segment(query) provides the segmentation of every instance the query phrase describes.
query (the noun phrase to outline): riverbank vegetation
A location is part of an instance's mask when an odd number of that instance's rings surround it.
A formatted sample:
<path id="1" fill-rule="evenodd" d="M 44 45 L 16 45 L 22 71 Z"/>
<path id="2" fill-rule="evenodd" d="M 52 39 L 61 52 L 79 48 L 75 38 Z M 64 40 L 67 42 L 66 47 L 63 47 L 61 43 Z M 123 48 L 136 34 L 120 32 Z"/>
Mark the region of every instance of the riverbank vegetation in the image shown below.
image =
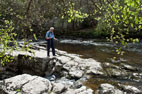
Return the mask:
<path id="1" fill-rule="evenodd" d="M 46 32 L 49 28 L 50 26 L 54 26 L 58 36 L 60 36 L 68 34 L 75 37 L 79 35 L 83 35 L 79 37 L 82 37 L 90 35 L 91 39 L 92 37 L 96 38 L 96 37 L 100 38 L 105 37 L 108 35 L 116 35 L 120 36 L 120 35 L 116 33 L 126 33 L 127 37 L 136 37 L 134 36 L 140 37 L 139 33 L 135 32 L 137 31 L 141 31 L 141 18 L 140 14 L 142 9 L 141 8 L 141 1 L 139 0 L 80 0 L 76 1 L 72 0 L 61 0 L 63 1 L 57 0 L 59 1 L 53 0 L 21 0 L 0 0 L 1 18 L 5 18 L 12 21 L 14 26 L 14 30 L 13 31 L 17 34 L 17 38 L 32 38 L 34 32 L 39 38 L 43 38 Z M 91 31 L 87 30 L 87 29 L 90 29 Z M 112 33 L 115 31 L 115 34 Z M 90 32 L 94 31 L 94 33 Z M 117 36 L 113 37 L 116 38 Z M 86 30 L 88 31 L 84 32 Z M 78 33 L 80 30 L 79 34 Z"/>
<path id="2" fill-rule="evenodd" d="M 48 27 L 53 26 L 55 27 L 55 31 L 57 31 L 57 34 L 59 37 L 65 34 L 65 35 L 69 33 L 72 37 L 80 35 L 80 37 L 88 36 L 89 35 L 91 39 L 93 36 L 100 37 L 101 39 L 102 34 L 100 26 L 97 28 L 100 28 L 95 30 L 95 29 L 97 26 L 98 23 L 99 25 L 97 18 L 99 16 L 98 14 L 94 14 L 94 9 L 95 11 L 96 7 L 93 0 L 90 1 L 82 0 L 75 1 L 71 0 L 54 1 L 54 0 L 29 0 L 0 0 L 1 18 L 4 19 L 13 21 L 14 29 L 13 31 L 17 34 L 17 38 L 31 38 L 33 35 L 34 32 L 39 38 L 44 38 L 46 31 L 50 28 Z M 87 32 L 80 32 L 78 35 L 78 31 L 84 31 L 89 28 L 91 28 L 91 31 L 95 31 L 96 32 L 90 34 L 90 31 L 87 30 Z M 99 1 L 96 2 L 99 3 Z"/>

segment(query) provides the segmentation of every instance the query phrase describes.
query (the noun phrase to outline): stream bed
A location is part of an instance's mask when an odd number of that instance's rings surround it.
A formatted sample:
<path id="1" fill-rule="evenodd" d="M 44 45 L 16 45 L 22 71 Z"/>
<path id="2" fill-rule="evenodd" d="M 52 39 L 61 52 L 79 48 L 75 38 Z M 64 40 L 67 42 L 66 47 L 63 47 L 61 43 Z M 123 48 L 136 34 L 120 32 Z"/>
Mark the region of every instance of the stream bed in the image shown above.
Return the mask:
<path id="1" fill-rule="evenodd" d="M 110 62 L 115 63 L 115 61 L 113 62 L 112 58 L 114 57 L 118 57 L 116 58 L 119 59 L 122 61 L 126 61 L 124 62 L 141 68 L 142 68 L 142 43 L 134 44 L 130 43 L 126 49 L 125 47 L 125 54 L 123 56 L 116 54 L 115 49 L 115 45 L 109 42 L 107 42 L 104 40 L 83 40 L 85 41 L 81 40 L 60 40 L 60 42 L 57 42 L 55 46 L 56 46 L 56 48 L 60 50 L 67 51 L 68 53 L 72 53 L 82 55 L 83 58 L 92 58 L 102 63 L 106 62 Z"/>
<path id="2" fill-rule="evenodd" d="M 103 64 L 108 62 L 114 64 L 114 65 L 118 65 L 120 63 L 128 64 L 135 67 L 139 69 L 139 73 L 141 73 L 142 71 L 142 43 L 139 43 L 135 44 L 129 43 L 127 48 L 123 49 L 125 50 L 125 54 L 122 56 L 116 54 L 115 49 L 115 45 L 109 42 L 107 42 L 104 40 L 72 40 L 69 39 L 65 40 L 59 40 L 61 41 L 56 43 L 56 48 L 60 50 L 67 51 L 69 53 L 77 54 L 81 55 L 82 58 L 92 58 Z M 100 84 L 105 83 L 109 83 L 114 85 L 119 88 L 117 84 L 115 83 L 120 83 L 124 84 L 128 85 L 127 84 L 135 86 L 142 90 L 141 85 L 142 87 L 142 82 L 140 81 L 136 81 L 129 79 L 125 79 L 122 77 L 123 78 L 110 77 L 92 76 L 91 79 L 90 79 L 85 83 L 84 84 L 91 88 L 95 91 L 98 87 Z M 117 59 L 116 61 L 111 58 L 116 57 L 117 57 L 118 61 Z"/>
<path id="3" fill-rule="evenodd" d="M 98 94 L 97 91 L 103 83 L 105 88 L 106 87 L 105 85 L 112 87 L 111 85 L 115 86 L 118 89 L 123 91 L 124 92 L 128 92 L 125 94 L 129 94 L 130 91 L 131 93 L 132 94 L 142 94 L 140 93 L 133 93 L 131 92 L 135 92 L 135 87 L 139 89 L 141 93 L 142 91 L 142 43 L 137 44 L 133 44 L 129 43 L 127 48 L 124 48 L 125 52 L 124 56 L 117 55 L 115 51 L 116 47 L 115 45 L 105 40 L 83 40 L 59 39 L 61 40 L 55 42 L 56 54 L 58 55 L 54 58 L 55 57 L 50 57 L 49 61 L 48 61 L 46 53 L 46 41 L 41 40 L 36 42 L 32 42 L 29 44 L 32 44 L 32 49 L 36 52 L 34 57 L 38 61 L 32 60 L 31 60 L 26 57 L 23 58 L 24 54 L 30 55 L 30 52 L 28 53 L 17 51 L 13 53 L 18 56 L 15 62 L 16 63 L 11 63 L 6 65 L 4 69 L 1 68 L 1 70 L 5 70 L 4 72 L 0 71 L 0 80 L 1 80 L 15 76 L 21 74 L 27 73 L 33 75 L 37 75 L 47 79 L 50 79 L 49 72 L 53 71 L 52 76 L 56 75 L 55 76 L 55 80 L 52 81 L 55 83 L 57 82 L 65 85 L 72 82 L 71 86 L 76 89 L 81 85 L 80 81 L 84 83 L 82 84 L 86 86 L 93 90 L 94 94 Z M 129 87 L 134 86 L 132 91 L 122 85 L 126 85 L 126 87 Z M 18 41 L 19 45 L 23 45 L 23 41 Z M 118 57 L 117 58 L 116 60 L 111 59 L 114 57 Z M 121 93 L 111 93 L 114 94 L 123 94 Z M 101 94 L 103 93 L 98 93 Z"/>

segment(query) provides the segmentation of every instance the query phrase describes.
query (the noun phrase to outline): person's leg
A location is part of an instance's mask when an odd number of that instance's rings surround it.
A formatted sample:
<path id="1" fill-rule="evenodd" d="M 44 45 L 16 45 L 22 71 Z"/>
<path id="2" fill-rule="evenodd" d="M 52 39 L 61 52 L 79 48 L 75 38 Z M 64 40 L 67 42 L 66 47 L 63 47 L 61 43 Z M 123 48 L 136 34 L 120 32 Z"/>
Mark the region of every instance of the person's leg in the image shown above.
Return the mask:
<path id="1" fill-rule="evenodd" d="M 51 43 L 52 51 L 53 56 L 55 56 L 55 50 L 54 43 L 54 39 L 51 39 Z"/>
<path id="2" fill-rule="evenodd" d="M 50 40 L 47 40 L 47 56 L 51 56 L 49 55 L 50 53 Z"/>

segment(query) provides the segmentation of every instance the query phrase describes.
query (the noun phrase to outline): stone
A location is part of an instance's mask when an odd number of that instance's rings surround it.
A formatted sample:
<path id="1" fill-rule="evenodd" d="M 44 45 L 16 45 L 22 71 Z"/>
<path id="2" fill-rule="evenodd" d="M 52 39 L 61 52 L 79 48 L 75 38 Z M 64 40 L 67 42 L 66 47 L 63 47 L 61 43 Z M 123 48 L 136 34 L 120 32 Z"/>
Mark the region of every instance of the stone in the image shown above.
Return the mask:
<path id="1" fill-rule="evenodd" d="M 91 89 L 87 89 L 87 87 L 85 86 L 83 86 L 77 89 L 69 89 L 64 93 L 62 94 L 93 94 L 93 90 Z"/>
<path id="2" fill-rule="evenodd" d="M 63 66 L 63 70 L 64 69 L 68 71 L 70 70 L 71 66 L 67 64 L 64 64 Z"/>
<path id="3" fill-rule="evenodd" d="M 78 66 L 78 63 L 74 61 L 70 61 L 66 63 L 70 66 Z"/>
<path id="4" fill-rule="evenodd" d="M 142 81 L 141 77 L 142 79 L 142 73 L 133 73 L 132 76 L 134 81 L 141 82 Z"/>
<path id="5" fill-rule="evenodd" d="M 98 89 L 97 92 L 97 94 L 122 94 L 124 93 L 110 84 L 106 83 L 102 84 L 101 84 Z"/>
<path id="6" fill-rule="evenodd" d="M 82 70 L 78 70 L 74 69 L 75 70 L 71 70 L 69 73 L 70 76 L 74 78 L 81 78 L 83 76 L 84 72 Z"/>
<path id="7" fill-rule="evenodd" d="M 121 77 L 125 78 L 126 76 L 126 78 L 130 75 L 125 71 L 127 70 L 117 69 L 112 68 L 108 68 L 106 69 L 108 74 L 106 75 L 114 77 L 118 77 L 123 78 Z"/>
<path id="8" fill-rule="evenodd" d="M 66 88 L 65 87 L 62 83 L 52 83 L 53 87 L 52 93 L 53 92 L 59 94 L 63 92 Z"/>
<path id="9" fill-rule="evenodd" d="M 110 63 L 107 62 L 102 65 L 107 68 L 109 67 L 110 68 L 120 69 L 120 67 Z"/>
<path id="10" fill-rule="evenodd" d="M 122 89 L 124 91 L 130 94 L 142 94 L 142 91 L 137 88 L 133 86 L 127 85 L 119 85 Z"/>
<path id="11" fill-rule="evenodd" d="M 28 75 L 29 74 L 22 74 L 24 75 L 20 75 L 13 77 L 12 77 L 8 79 L 3 80 L 1 84 L 1 89 L 5 92 L 9 94 L 17 94 L 15 93 L 19 92 L 23 94 L 42 94 L 46 93 L 46 94 L 51 91 L 52 86 L 49 80 L 46 79 L 41 77 Z"/>
<path id="12" fill-rule="evenodd" d="M 129 65 L 127 64 L 121 64 L 121 67 L 126 70 L 135 71 L 137 71 L 137 68 Z"/>
<path id="13" fill-rule="evenodd" d="M 74 82 L 74 86 L 75 88 L 79 88 L 83 86 L 83 81 L 79 80 L 78 80 Z"/>
<path id="14" fill-rule="evenodd" d="M 66 56 L 60 56 L 56 58 L 60 60 L 61 60 L 63 64 L 64 64 L 71 60 L 72 59 Z"/>

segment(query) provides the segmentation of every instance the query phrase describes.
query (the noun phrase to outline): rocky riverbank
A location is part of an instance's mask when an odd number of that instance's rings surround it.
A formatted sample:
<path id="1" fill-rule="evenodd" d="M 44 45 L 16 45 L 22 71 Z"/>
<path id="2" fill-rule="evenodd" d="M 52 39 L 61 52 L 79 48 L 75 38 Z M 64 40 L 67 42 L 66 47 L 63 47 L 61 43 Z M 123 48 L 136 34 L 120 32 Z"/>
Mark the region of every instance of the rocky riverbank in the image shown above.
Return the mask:
<path id="1" fill-rule="evenodd" d="M 113 64 L 108 62 L 104 63 L 97 62 L 97 61 L 91 58 L 85 59 L 80 57 L 80 55 L 72 54 L 66 53 L 68 52 L 58 50 L 56 49 L 57 56 L 53 57 L 47 58 L 46 53 L 46 47 L 45 49 L 46 44 L 41 42 L 39 43 L 32 43 L 32 45 L 31 50 L 35 52 L 35 54 L 30 53 L 32 52 L 17 51 L 13 51 L 13 53 L 11 53 L 11 56 L 14 56 L 14 61 L 10 63 L 7 63 L 4 67 L 0 67 L 1 71 L 0 72 L 1 76 L 0 77 L 1 81 L 0 82 L 0 89 L 2 94 L 8 93 L 9 94 L 14 94 L 18 92 L 22 94 L 142 94 L 141 84 L 137 85 L 131 84 L 131 81 L 141 83 L 142 81 L 142 70 L 133 66 L 123 63 L 115 63 Z M 96 85 L 95 90 L 92 85 L 92 87 L 86 84 L 89 80 L 89 79 L 94 77 L 96 79 L 104 78 L 102 79 L 105 80 L 109 80 L 109 81 L 105 81 L 102 83 Z M 130 80 L 130 83 L 122 83 L 119 79 L 126 80 Z M 119 80 L 114 83 L 116 84 L 109 83 L 112 79 L 112 81 L 117 80 Z M 19 45 L 23 45 L 21 42 Z M 108 79 L 103 79 L 106 78 Z"/>

